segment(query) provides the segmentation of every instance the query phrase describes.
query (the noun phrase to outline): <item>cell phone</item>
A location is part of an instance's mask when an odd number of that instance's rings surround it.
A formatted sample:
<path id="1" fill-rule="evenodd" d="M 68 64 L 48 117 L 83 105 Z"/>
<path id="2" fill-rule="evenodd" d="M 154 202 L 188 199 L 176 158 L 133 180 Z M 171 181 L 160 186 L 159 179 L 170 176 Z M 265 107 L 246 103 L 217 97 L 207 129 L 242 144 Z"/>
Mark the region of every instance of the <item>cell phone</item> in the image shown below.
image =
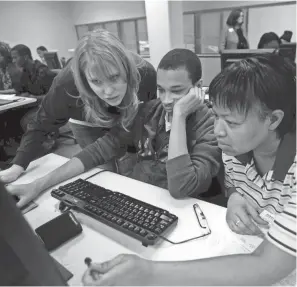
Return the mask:
<path id="1" fill-rule="evenodd" d="M 57 217 L 35 229 L 35 231 L 38 236 L 43 243 L 45 247 L 48 251 L 52 251 L 68 241 L 78 235 L 82 232 L 82 227 L 72 212 L 68 210 L 68 212 L 63 213 Z"/>

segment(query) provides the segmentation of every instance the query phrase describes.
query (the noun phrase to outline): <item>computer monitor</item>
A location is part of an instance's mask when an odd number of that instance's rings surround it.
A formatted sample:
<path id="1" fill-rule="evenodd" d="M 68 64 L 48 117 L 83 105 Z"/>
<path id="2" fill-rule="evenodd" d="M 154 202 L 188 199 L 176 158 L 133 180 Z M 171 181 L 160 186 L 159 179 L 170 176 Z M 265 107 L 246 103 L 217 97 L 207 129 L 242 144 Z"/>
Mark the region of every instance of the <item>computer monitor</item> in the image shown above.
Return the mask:
<path id="1" fill-rule="evenodd" d="M 250 56 L 256 55 L 269 53 L 273 53 L 274 51 L 274 49 L 257 49 L 253 50 L 247 49 L 241 49 L 237 50 L 226 50 L 222 51 L 221 56 L 221 68 L 222 70 L 231 64 L 237 61 L 239 61 L 245 58 L 252 57 Z"/>
<path id="2" fill-rule="evenodd" d="M 49 69 L 62 69 L 61 64 L 58 57 L 58 53 L 53 51 L 54 52 L 45 52 L 44 54 L 44 58 L 46 62 Z"/>
<path id="3" fill-rule="evenodd" d="M 296 43 L 284 43 L 280 45 L 279 51 L 279 55 L 290 58 L 293 61 L 295 61 L 296 57 Z"/>
<path id="4" fill-rule="evenodd" d="M 13 285 L 22 286 L 58 286 L 67 285 L 54 261 L 50 256 L 41 243 L 29 225 L 24 218 L 21 212 L 17 207 L 14 199 L 7 192 L 2 183 L 0 183 L 0 268 L 0 285 L 9 286 Z"/>

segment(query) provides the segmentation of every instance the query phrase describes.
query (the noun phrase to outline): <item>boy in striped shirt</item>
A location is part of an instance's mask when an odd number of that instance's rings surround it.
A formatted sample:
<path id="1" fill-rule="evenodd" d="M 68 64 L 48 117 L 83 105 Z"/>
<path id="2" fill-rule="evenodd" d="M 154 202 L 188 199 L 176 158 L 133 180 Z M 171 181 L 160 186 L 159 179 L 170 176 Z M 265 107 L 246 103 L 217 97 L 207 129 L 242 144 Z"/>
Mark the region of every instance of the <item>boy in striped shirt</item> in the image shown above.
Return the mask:
<path id="1" fill-rule="evenodd" d="M 275 217 L 264 240 L 256 250 L 250 254 L 240 254 L 187 261 L 173 261 L 157 262 L 143 259 L 134 255 L 122 255 L 102 264 L 95 264 L 87 270 L 83 278 L 83 283 L 91 285 L 181 285 L 230 285 L 234 286 L 245 285 L 272 285 L 293 272 L 296 268 L 296 156 L 295 134 L 296 96 L 296 72 L 294 64 L 277 55 L 268 54 L 242 60 L 224 69 L 210 84 L 209 92 L 216 118 L 214 126 L 219 145 L 223 151 L 226 170 L 226 185 L 229 196 L 227 215 L 228 224 L 233 231 L 244 234 L 256 234 L 260 232 L 258 226 L 268 225 L 265 219 Z M 101 275 L 94 279 L 90 276 L 95 269 Z M 264 212 L 267 217 L 260 216 Z"/>

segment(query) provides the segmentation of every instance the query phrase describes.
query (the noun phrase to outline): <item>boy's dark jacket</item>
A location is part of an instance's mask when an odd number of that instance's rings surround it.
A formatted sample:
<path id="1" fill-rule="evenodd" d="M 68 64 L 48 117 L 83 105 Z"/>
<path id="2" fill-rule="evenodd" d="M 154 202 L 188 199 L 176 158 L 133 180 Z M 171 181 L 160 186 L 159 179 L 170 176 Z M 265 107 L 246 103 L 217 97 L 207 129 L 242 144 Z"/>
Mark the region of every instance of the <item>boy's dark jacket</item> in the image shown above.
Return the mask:
<path id="1" fill-rule="evenodd" d="M 188 154 L 182 155 L 167 161 L 167 155 L 170 132 L 165 133 L 165 112 L 159 99 L 151 101 L 140 107 L 140 109 L 134 125 L 130 133 L 121 132 L 119 129 L 115 128 L 109 133 L 82 151 L 77 156 L 83 163 L 87 169 L 105 163 L 114 157 L 122 144 L 134 144 L 137 149 L 137 163 L 126 156 L 124 160 L 118 160 L 119 170 L 126 170 L 126 174 L 132 178 L 168 189 L 173 197 L 181 197 L 197 195 L 207 191 L 212 181 L 212 178 L 216 176 L 219 170 L 221 159 L 221 153 L 217 145 L 213 130 L 214 118 L 212 111 L 204 104 L 198 109 L 196 113 L 190 115 L 187 120 L 187 138 Z"/>

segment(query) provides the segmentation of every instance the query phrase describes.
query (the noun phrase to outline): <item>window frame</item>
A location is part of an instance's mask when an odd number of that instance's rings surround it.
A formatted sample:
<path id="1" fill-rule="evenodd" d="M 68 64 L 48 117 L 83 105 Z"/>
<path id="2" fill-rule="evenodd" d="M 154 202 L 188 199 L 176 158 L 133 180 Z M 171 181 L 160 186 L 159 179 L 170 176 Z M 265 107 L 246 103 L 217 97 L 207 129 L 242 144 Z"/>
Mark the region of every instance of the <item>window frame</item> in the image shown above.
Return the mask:
<path id="1" fill-rule="evenodd" d="M 135 29 L 135 39 L 136 43 L 137 53 L 140 54 L 140 48 L 138 30 L 138 20 L 145 20 L 146 22 L 146 17 L 137 17 L 133 18 L 130 18 L 118 20 L 110 21 L 98 22 L 94 22 L 90 23 L 82 24 L 75 25 L 76 35 L 78 40 L 80 39 L 78 31 L 79 27 L 84 26 L 84 27 L 87 26 L 88 27 L 88 31 L 91 31 L 91 27 L 95 25 L 102 25 L 102 28 L 105 29 L 106 25 L 106 24 L 110 24 L 115 23 L 117 27 L 118 35 L 120 40 L 123 41 L 122 32 L 122 23 L 127 22 L 133 22 Z M 147 56 L 145 54 L 144 59 L 145 57 L 149 57 L 149 55 Z"/>

